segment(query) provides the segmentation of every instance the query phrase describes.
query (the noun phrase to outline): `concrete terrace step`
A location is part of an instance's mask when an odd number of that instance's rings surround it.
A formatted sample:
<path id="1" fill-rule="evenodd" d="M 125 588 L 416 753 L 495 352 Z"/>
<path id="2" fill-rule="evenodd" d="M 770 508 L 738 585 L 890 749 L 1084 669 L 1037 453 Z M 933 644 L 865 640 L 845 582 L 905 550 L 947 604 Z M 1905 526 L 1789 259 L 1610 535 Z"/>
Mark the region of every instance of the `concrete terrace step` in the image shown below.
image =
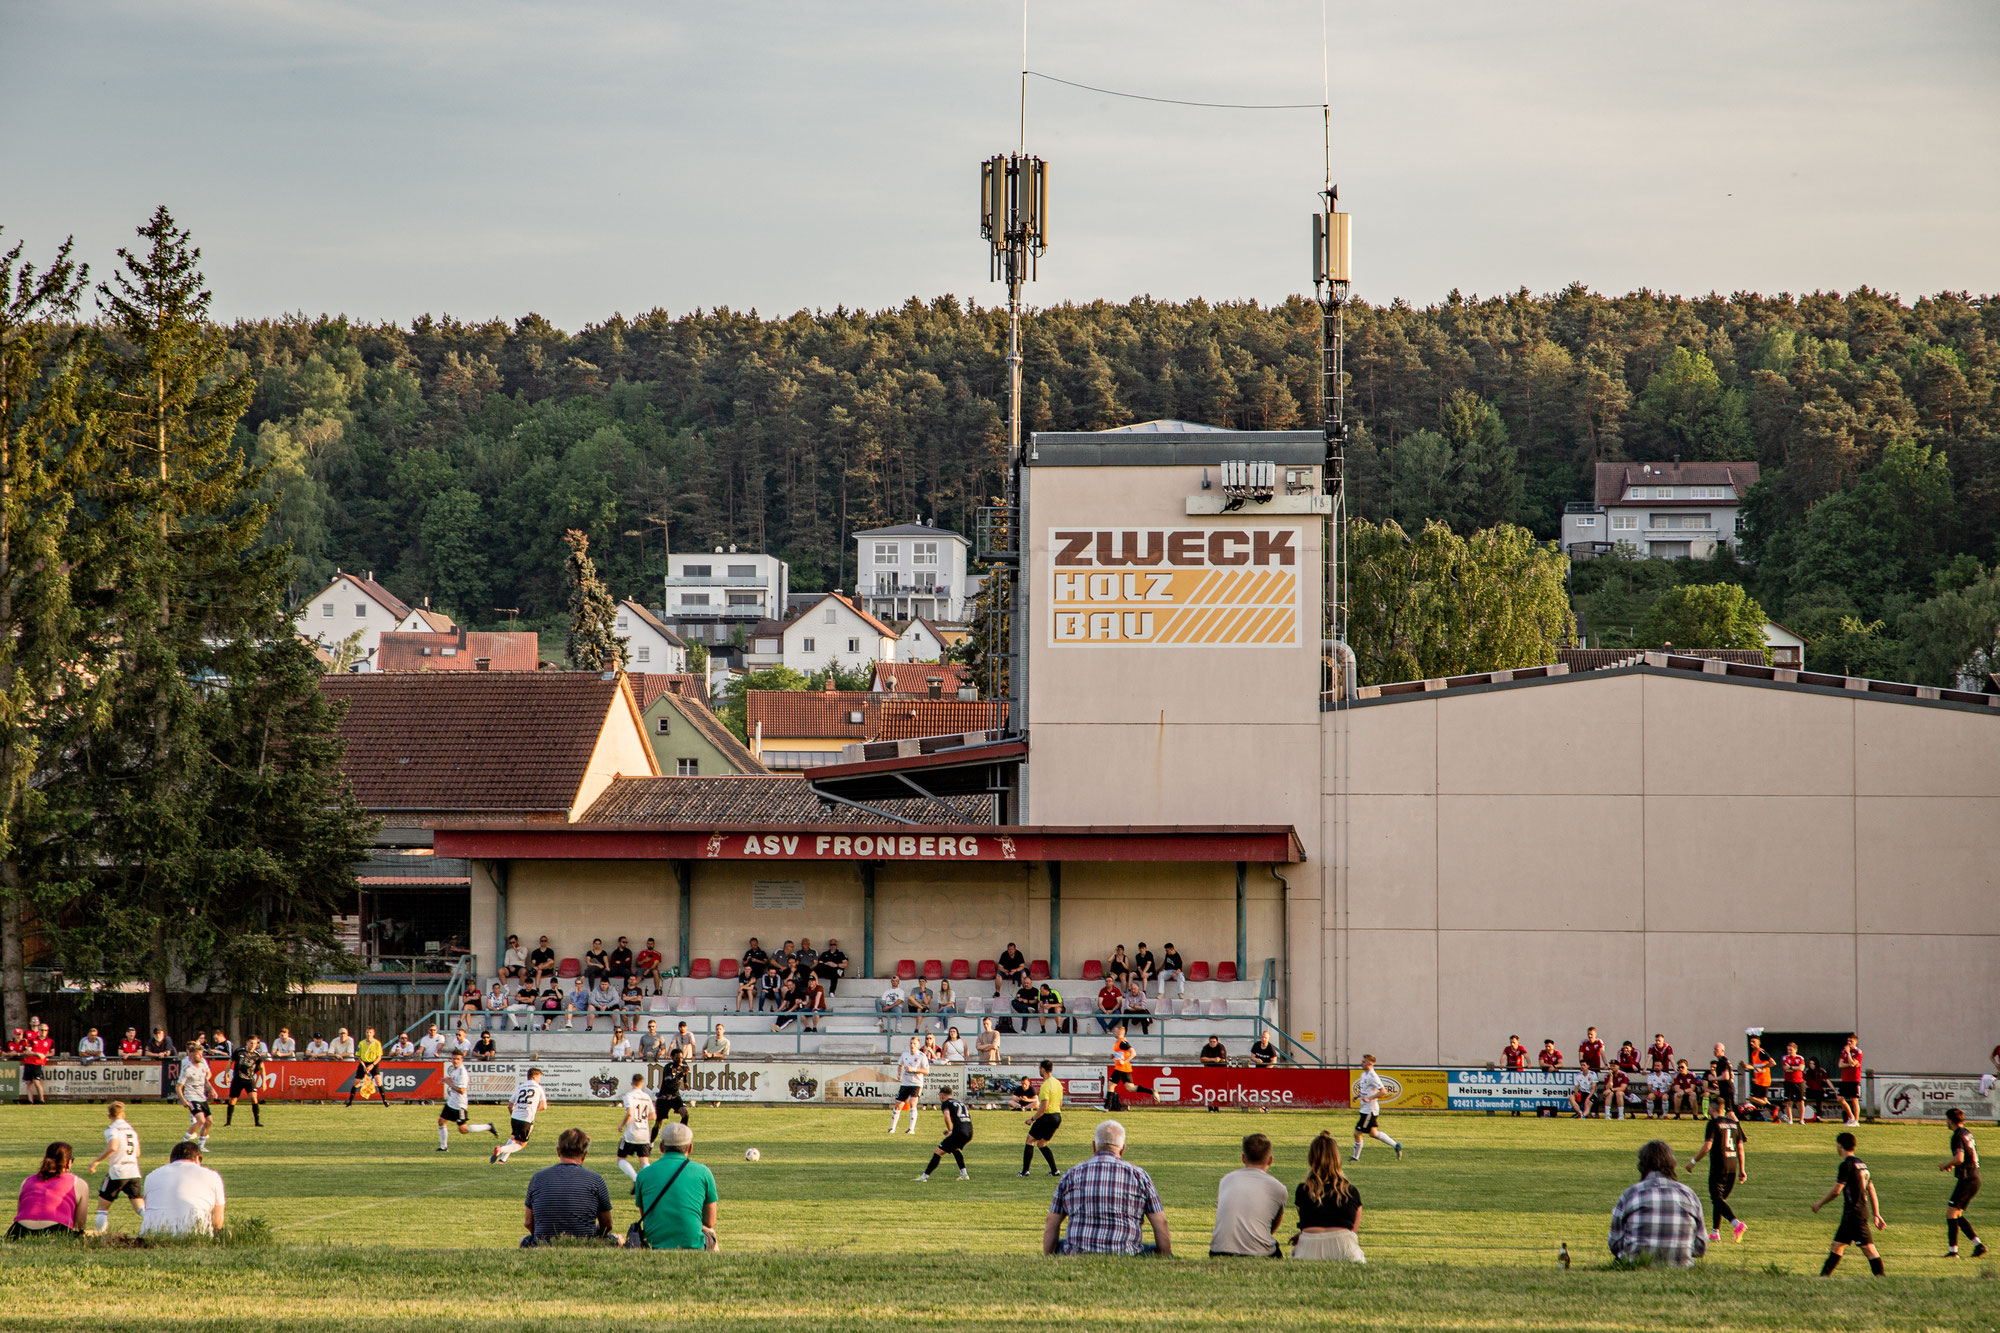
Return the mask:
<path id="1" fill-rule="evenodd" d="M 728 1031 L 732 1061 L 826 1057 L 888 1060 L 904 1043 L 904 1033 L 893 1041 L 882 1032 L 802 1034 Z M 1110 1037 L 1093 1031 L 1075 1036 L 1002 1034 L 1002 1053 L 1009 1063 L 1024 1063 L 1044 1058 L 1095 1063 L 1111 1059 Z M 608 1059 L 609 1037 L 605 1034 L 557 1033 L 539 1034 L 494 1034 L 501 1056 L 510 1058 Z M 1154 1036 L 1133 1036 L 1138 1059 L 1145 1063 L 1194 1063 L 1208 1034 L 1159 1036 L 1156 1030 Z M 1254 1037 L 1246 1030 L 1221 1033 L 1232 1055 L 1241 1058 Z"/>

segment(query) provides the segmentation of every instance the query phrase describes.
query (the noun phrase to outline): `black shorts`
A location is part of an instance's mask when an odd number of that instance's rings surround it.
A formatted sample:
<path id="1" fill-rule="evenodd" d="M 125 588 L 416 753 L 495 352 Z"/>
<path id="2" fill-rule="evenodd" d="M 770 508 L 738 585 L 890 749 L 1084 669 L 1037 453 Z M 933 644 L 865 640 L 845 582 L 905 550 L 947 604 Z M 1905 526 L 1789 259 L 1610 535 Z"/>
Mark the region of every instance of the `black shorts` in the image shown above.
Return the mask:
<path id="1" fill-rule="evenodd" d="M 257 1080 L 240 1076 L 232 1076 L 230 1087 L 229 1096 L 233 1098 L 246 1094 L 256 1096 L 258 1089 Z"/>
<path id="2" fill-rule="evenodd" d="M 917 1100 L 920 1096 L 920 1089 L 916 1086 L 904 1084 L 899 1086 L 895 1099 L 897 1103 Z"/>
<path id="3" fill-rule="evenodd" d="M 687 1111 L 687 1105 L 678 1094 L 668 1096 L 655 1096 L 656 1118 L 662 1121 L 670 1113 L 679 1113 Z"/>
<path id="4" fill-rule="evenodd" d="M 1860 1081 L 1841 1080 L 1838 1084 L 1838 1096 L 1843 1099 L 1853 1101 L 1858 1101 L 1860 1093 Z"/>
<path id="5" fill-rule="evenodd" d="M 635 1143 L 626 1141 L 621 1137 L 616 1156 L 621 1160 L 627 1156 L 650 1157 L 652 1146 L 650 1141 L 643 1140 Z"/>
<path id="6" fill-rule="evenodd" d="M 468 1110 L 463 1108 L 453 1108 L 447 1105 L 441 1108 L 439 1115 L 440 1120 L 460 1124 L 467 1123 L 469 1117 Z"/>
<path id="7" fill-rule="evenodd" d="M 1868 1220 L 1862 1213 L 1849 1209 L 1844 1209 L 1833 1243 L 1866 1246 L 1872 1244 L 1872 1234 Z"/>
<path id="8" fill-rule="evenodd" d="M 42 1081 L 44 1067 L 39 1064 L 31 1064 L 23 1063 L 20 1067 L 20 1079 L 24 1082 Z"/>
<path id="9" fill-rule="evenodd" d="M 1354 1132 L 1357 1135 L 1363 1135 L 1375 1130 L 1378 1126 L 1379 1115 L 1364 1112 L 1357 1116 Z"/>
<path id="10" fill-rule="evenodd" d="M 188 1110 L 191 1117 L 211 1115 L 209 1102 L 205 1099 L 187 1103 Z"/>
<path id="11" fill-rule="evenodd" d="M 1976 1177 L 1962 1178 L 1956 1181 L 1947 1207 L 1955 1209 L 1963 1209 L 1970 1205 L 1980 1188 L 1980 1178 Z"/>
<path id="12" fill-rule="evenodd" d="M 1062 1121 L 1061 1113 L 1047 1113 L 1038 1117 L 1028 1128 L 1028 1138 L 1046 1143 L 1051 1140 L 1059 1129 Z"/>
<path id="13" fill-rule="evenodd" d="M 122 1194 L 134 1199 L 143 1200 L 144 1196 L 143 1180 L 139 1176 L 120 1179 L 106 1179 L 99 1188 L 98 1197 L 108 1204 Z"/>
<path id="14" fill-rule="evenodd" d="M 1803 1103 L 1805 1091 L 1803 1081 L 1799 1082 L 1788 1082 L 1785 1086 L 1785 1098 L 1792 1103 Z"/>
<path id="15" fill-rule="evenodd" d="M 948 1136 L 939 1143 L 937 1150 L 940 1154 L 962 1151 L 971 1142 L 973 1135 L 970 1131 L 963 1133 L 954 1133 Z"/>
<path id="16" fill-rule="evenodd" d="M 510 1118 L 510 1135 L 511 1141 L 525 1145 L 529 1140 L 533 1127 L 533 1122 Z"/>
<path id="17" fill-rule="evenodd" d="M 1129 1072 L 1121 1070 L 1112 1070 L 1110 1076 L 1110 1080 L 1113 1085 L 1135 1085 L 1133 1077 Z"/>

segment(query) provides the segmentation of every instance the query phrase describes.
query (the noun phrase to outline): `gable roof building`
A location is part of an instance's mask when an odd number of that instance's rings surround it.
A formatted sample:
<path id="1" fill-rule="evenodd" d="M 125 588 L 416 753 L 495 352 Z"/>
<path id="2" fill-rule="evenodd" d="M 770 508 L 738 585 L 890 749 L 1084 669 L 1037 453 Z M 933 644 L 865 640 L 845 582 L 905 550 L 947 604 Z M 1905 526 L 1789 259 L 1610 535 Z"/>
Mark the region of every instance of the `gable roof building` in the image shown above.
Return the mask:
<path id="1" fill-rule="evenodd" d="M 911 661 L 879 662 L 874 666 L 873 692 L 948 698 L 957 698 L 959 690 L 973 685 L 969 668 L 962 664 L 940 662 L 933 658 Z"/>
<path id="2" fill-rule="evenodd" d="M 539 667 L 538 632 L 485 632 L 454 628 L 443 631 L 394 631 L 381 634 L 375 664 L 377 672 L 438 671 L 536 671 Z"/>
<path id="3" fill-rule="evenodd" d="M 799 770 L 837 762 L 843 746 L 878 740 L 894 740 L 991 730 L 1005 726 L 1005 704 L 858 691 L 750 691 L 745 693 L 746 721 L 753 752 L 766 767 L 778 770 Z"/>
<path id="4" fill-rule="evenodd" d="M 649 673 L 684 673 L 687 668 L 686 644 L 679 634 L 658 615 L 638 601 L 629 598 L 618 602 L 614 633 L 627 645 L 627 669 Z"/>
<path id="5" fill-rule="evenodd" d="M 780 636 L 783 665 L 808 675 L 835 664 L 847 671 L 868 669 L 875 662 L 896 660 L 897 631 L 838 591 L 828 593 L 783 627 Z"/>
<path id="6" fill-rule="evenodd" d="M 959 534 L 924 523 L 907 523 L 856 532 L 857 560 L 856 598 L 871 612 L 886 619 L 905 620 L 916 616 L 956 621 L 964 614 L 969 543 Z"/>
<path id="7" fill-rule="evenodd" d="M 1586 557 L 1622 548 L 1631 553 L 1654 558 L 1705 558 L 1719 547 L 1738 543 L 1740 504 L 1750 488 L 1759 480 L 1760 468 L 1755 462 L 1675 462 L 1597 463 L 1592 501 L 1569 504 L 1562 521 L 1563 548 L 1574 556 Z"/>
<path id="8" fill-rule="evenodd" d="M 662 774 L 685 777 L 737 774 L 762 774 L 768 772 L 707 705 L 704 684 L 699 676 L 653 674 L 630 676 L 650 743 Z"/>
<path id="9" fill-rule="evenodd" d="M 337 570 L 332 580 L 296 610 L 292 624 L 301 637 L 333 652 L 358 631 L 360 656 L 355 670 L 374 671 L 382 634 L 406 627 L 424 629 L 449 628 L 448 617 L 444 626 L 435 626 L 414 614 L 417 610 L 374 580 L 372 571 L 359 575 Z"/>

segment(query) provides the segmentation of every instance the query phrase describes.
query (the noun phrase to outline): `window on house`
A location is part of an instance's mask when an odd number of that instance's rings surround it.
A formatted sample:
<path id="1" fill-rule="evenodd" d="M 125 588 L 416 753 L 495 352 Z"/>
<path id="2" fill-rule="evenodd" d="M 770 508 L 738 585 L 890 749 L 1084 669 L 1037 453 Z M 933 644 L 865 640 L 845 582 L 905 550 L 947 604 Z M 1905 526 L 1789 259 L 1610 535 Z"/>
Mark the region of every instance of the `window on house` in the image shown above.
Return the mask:
<path id="1" fill-rule="evenodd" d="M 699 760 L 695 758 L 679 758 L 677 762 L 677 776 L 699 776 Z"/>
<path id="2" fill-rule="evenodd" d="M 802 651 L 806 653 L 812 653 L 816 652 L 816 640 L 810 636 L 802 639 Z"/>
<path id="3" fill-rule="evenodd" d="M 1629 492 L 1628 498 L 1637 500 L 1646 498 L 1645 493 L 1645 488 L 1641 487 L 1632 487 Z"/>
<path id="4" fill-rule="evenodd" d="M 875 542 L 874 547 L 874 564 L 893 566 L 899 564 L 900 558 L 898 544 L 893 542 Z"/>
<path id="5" fill-rule="evenodd" d="M 357 618 L 365 618 L 367 613 L 367 603 L 357 603 L 355 607 L 355 614 Z"/>
<path id="6" fill-rule="evenodd" d="M 705 564 L 689 564 L 682 567 L 682 575 L 688 577 L 710 577 L 712 566 Z"/>
<path id="7" fill-rule="evenodd" d="M 629 632 L 630 627 L 628 619 L 621 616 L 617 622 L 617 629 L 621 632 Z"/>
<path id="8" fill-rule="evenodd" d="M 896 576 L 891 573 L 878 572 L 876 576 L 875 592 L 879 595 L 893 595 L 896 585 Z"/>
<path id="9" fill-rule="evenodd" d="M 938 564 L 938 543 L 934 541 L 920 541 L 913 543 L 913 553 L 912 564 L 918 566 Z"/>
<path id="10" fill-rule="evenodd" d="M 1637 530 L 1637 516 L 1629 514 L 1612 515 L 1611 528 L 1618 531 L 1626 531 Z"/>
<path id="11" fill-rule="evenodd" d="M 650 646 L 638 646 L 635 651 L 635 660 L 639 663 L 650 663 Z"/>
<path id="12" fill-rule="evenodd" d="M 761 595 L 754 593 L 741 593 L 733 592 L 728 594 L 728 606 L 747 607 L 756 606 L 761 603 Z"/>
<path id="13" fill-rule="evenodd" d="M 755 578 L 757 574 L 756 566 L 747 564 L 737 565 L 732 564 L 727 567 L 728 577 L 733 578 Z"/>
<path id="14" fill-rule="evenodd" d="M 859 710 L 851 710 L 846 713 L 847 722 L 851 725 L 862 725 L 865 720 L 865 715 L 863 711 Z"/>
<path id="15" fill-rule="evenodd" d="M 657 720 L 656 724 L 658 733 L 662 735 L 671 735 L 671 727 L 670 714 L 664 712 Z"/>
<path id="16" fill-rule="evenodd" d="M 1672 498 L 1672 488 L 1668 486 L 1655 487 L 1655 499 L 1668 499 Z"/>
<path id="17" fill-rule="evenodd" d="M 836 624 L 838 620 L 838 608 L 830 606 L 825 610 L 824 617 L 824 623 L 829 624 Z"/>
<path id="18" fill-rule="evenodd" d="M 1597 520 L 1595 516 L 1584 516 L 1577 519 L 1577 523 L 1580 528 L 1594 528 L 1597 524 Z"/>
<path id="19" fill-rule="evenodd" d="M 913 574 L 914 587 L 919 591 L 934 592 L 937 587 L 937 573 L 933 571 L 919 571 Z"/>
<path id="20" fill-rule="evenodd" d="M 847 640 L 847 651 L 850 653 L 858 653 L 860 650 L 860 640 L 857 638 L 851 638 Z"/>
<path id="21" fill-rule="evenodd" d="M 709 595 L 705 593 L 682 593 L 681 604 L 685 606 L 709 606 Z"/>

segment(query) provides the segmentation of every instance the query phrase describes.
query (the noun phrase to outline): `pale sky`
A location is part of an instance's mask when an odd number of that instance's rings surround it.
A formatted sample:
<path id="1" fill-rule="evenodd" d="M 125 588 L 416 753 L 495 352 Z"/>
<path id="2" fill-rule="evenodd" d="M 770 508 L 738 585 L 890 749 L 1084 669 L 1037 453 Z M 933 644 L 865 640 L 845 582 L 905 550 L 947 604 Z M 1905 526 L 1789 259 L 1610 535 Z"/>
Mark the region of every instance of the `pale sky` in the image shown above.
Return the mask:
<path id="1" fill-rule="evenodd" d="M 426 312 L 476 319 L 535 311 L 570 329 L 621 312 L 727 305 L 772 314 L 945 295 L 996 302 L 976 224 L 977 162 L 1016 145 L 1022 32 L 1020 3 L 752 0 L 627 4 L 328 0 L 0 0 L 0 225 L 38 260 L 70 232 L 99 271 L 159 201 L 195 232 L 222 317 L 302 311 L 405 321 Z M 1850 289 L 1864 283 L 1909 297 L 1944 289 L 2000 289 L 2000 4 L 1968 3 L 1334 3 L 1329 5 L 1335 176 L 1354 222 L 1355 293 L 1376 302 L 1586 284 L 1608 292 Z M 1071 80 L 1172 99 L 1314 103 L 1310 111 L 1216 111 L 1121 100 L 1031 80 L 1028 147 L 1051 161 L 1051 246 L 1030 299 L 1277 298 L 1309 288 L 1308 222 L 1322 178 L 1320 1 L 1030 0 L 1029 66 Z"/>

